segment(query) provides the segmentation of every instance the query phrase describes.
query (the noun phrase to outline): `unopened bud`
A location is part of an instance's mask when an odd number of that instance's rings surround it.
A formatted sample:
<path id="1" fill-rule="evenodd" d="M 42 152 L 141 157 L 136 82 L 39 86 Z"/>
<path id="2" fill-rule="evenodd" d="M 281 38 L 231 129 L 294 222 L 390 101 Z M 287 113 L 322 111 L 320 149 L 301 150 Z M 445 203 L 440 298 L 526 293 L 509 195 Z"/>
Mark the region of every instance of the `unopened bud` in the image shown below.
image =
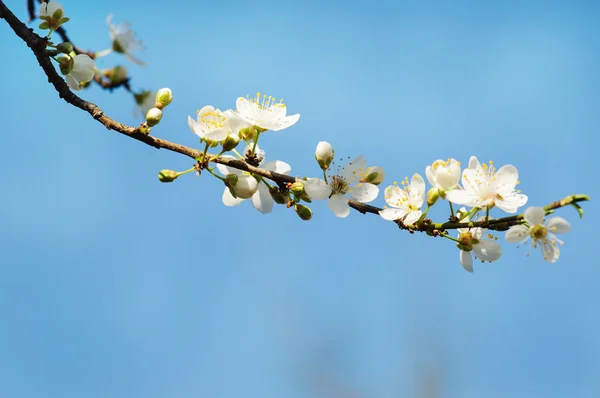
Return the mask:
<path id="1" fill-rule="evenodd" d="M 102 74 L 109 79 L 112 84 L 120 84 L 128 79 L 128 72 L 125 66 L 120 65 L 113 68 L 102 70 Z M 134 98 L 138 94 L 134 94 Z M 137 103 L 137 98 L 136 101 Z"/>
<path id="2" fill-rule="evenodd" d="M 381 184 L 383 181 L 385 176 L 385 172 L 383 168 L 378 166 L 374 166 L 367 168 L 367 169 L 365 173 L 366 177 L 364 178 L 364 182 L 367 182 L 372 184 L 377 185 Z"/>
<path id="3" fill-rule="evenodd" d="M 225 177 L 227 185 L 230 187 L 235 187 L 238 181 L 238 176 L 235 174 L 229 174 Z"/>
<path id="4" fill-rule="evenodd" d="M 229 151 L 237 147 L 240 141 L 240 139 L 237 135 L 233 134 L 229 134 L 222 143 L 223 152 L 224 151 Z"/>
<path id="5" fill-rule="evenodd" d="M 430 206 L 434 205 L 440 197 L 439 193 L 439 189 L 435 187 L 431 187 L 433 188 L 430 188 L 427 194 L 427 205 Z"/>
<path id="6" fill-rule="evenodd" d="M 311 219 L 312 217 L 312 213 L 311 209 L 301 204 L 296 204 L 295 206 L 294 204 L 294 209 L 298 215 L 301 219 L 306 221 Z"/>
<path id="7" fill-rule="evenodd" d="M 467 233 L 461 233 L 458 238 L 458 240 L 457 247 L 461 250 L 466 251 L 470 251 L 473 249 L 473 245 L 479 243 L 479 241 L 478 240 L 473 238 L 471 233 L 469 232 L 465 232 Z"/>
<path id="8" fill-rule="evenodd" d="M 280 204 L 285 204 L 289 202 L 290 198 L 289 194 L 287 191 L 283 191 L 279 188 L 275 186 L 269 188 L 269 192 L 275 203 Z"/>
<path id="9" fill-rule="evenodd" d="M 247 141 L 251 140 L 256 132 L 256 129 L 252 126 L 250 127 L 242 128 L 239 132 L 239 136 L 242 140 Z"/>
<path id="10" fill-rule="evenodd" d="M 157 91 L 156 98 L 155 107 L 162 109 L 167 106 L 172 102 L 173 98 L 172 91 L 168 88 L 163 88 Z"/>
<path id="11" fill-rule="evenodd" d="M 69 42 L 65 42 L 58 44 L 56 48 L 58 52 L 65 54 L 69 54 L 73 51 L 74 51 L 73 45 Z"/>
<path id="12" fill-rule="evenodd" d="M 304 192 L 304 184 L 300 182 L 297 181 L 292 184 L 291 184 L 290 188 L 289 188 L 294 195 L 302 196 L 302 195 Z"/>
<path id="13" fill-rule="evenodd" d="M 315 158 L 322 170 L 328 170 L 329 166 L 333 160 L 334 155 L 334 151 L 332 147 L 329 143 L 325 141 L 320 141 L 317 146 L 315 153 Z"/>
<path id="14" fill-rule="evenodd" d="M 168 183 L 172 182 L 176 179 L 177 179 L 179 175 L 176 171 L 172 170 L 164 169 L 159 172 L 158 177 L 159 181 L 164 183 Z"/>
<path id="15" fill-rule="evenodd" d="M 59 64 L 61 73 L 64 75 L 67 75 L 72 71 L 74 63 L 74 60 L 68 55 L 60 54 L 62 55 L 59 55 L 55 58 Z"/>
<path id="16" fill-rule="evenodd" d="M 147 112 L 146 117 L 146 124 L 150 127 L 157 125 L 160 121 L 162 117 L 162 112 L 160 109 L 156 108 L 152 108 Z"/>

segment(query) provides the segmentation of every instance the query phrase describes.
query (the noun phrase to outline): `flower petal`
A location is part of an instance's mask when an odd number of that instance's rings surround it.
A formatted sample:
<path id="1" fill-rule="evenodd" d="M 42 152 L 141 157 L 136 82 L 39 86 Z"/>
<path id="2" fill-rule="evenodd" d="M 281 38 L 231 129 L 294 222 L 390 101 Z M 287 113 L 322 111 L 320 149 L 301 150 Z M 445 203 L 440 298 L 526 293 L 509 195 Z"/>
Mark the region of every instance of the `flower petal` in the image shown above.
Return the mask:
<path id="1" fill-rule="evenodd" d="M 291 171 L 291 166 L 285 162 L 279 160 L 275 160 L 267 163 L 263 166 L 262 167 L 267 170 L 282 174 L 288 175 Z"/>
<path id="2" fill-rule="evenodd" d="M 342 173 L 342 177 L 343 177 L 349 185 L 360 180 L 362 176 L 366 171 L 367 167 L 367 163 L 365 158 L 361 155 L 347 163 Z"/>
<path id="3" fill-rule="evenodd" d="M 226 176 L 229 174 L 234 174 L 240 176 L 244 175 L 244 172 L 241 170 L 221 164 L 217 164 L 217 168 L 222 175 Z M 235 159 L 233 156 L 229 155 L 223 155 L 222 158 Z"/>
<path id="4" fill-rule="evenodd" d="M 264 184 L 259 184 L 257 192 L 251 197 L 251 201 L 253 205 L 257 210 L 263 214 L 267 214 L 271 212 L 273 208 L 274 201 L 271 195 L 270 195 L 268 187 Z"/>
<path id="5" fill-rule="evenodd" d="M 473 261 L 471 253 L 466 251 L 460 250 L 460 262 L 464 269 L 472 274 L 473 270 Z"/>
<path id="6" fill-rule="evenodd" d="M 403 209 L 391 208 L 387 208 L 380 211 L 379 212 L 380 216 L 384 219 L 390 221 L 394 221 L 400 219 L 406 215 L 406 213 Z"/>
<path id="7" fill-rule="evenodd" d="M 505 237 L 506 240 L 511 243 L 519 243 L 529 238 L 529 228 L 523 225 L 515 225 L 510 227 L 508 231 L 506 232 Z"/>
<path id="8" fill-rule="evenodd" d="M 245 199 L 238 198 L 234 198 L 231 194 L 230 190 L 226 187 L 224 190 L 222 197 L 222 201 L 225 206 L 231 207 L 240 205 L 244 200 Z"/>
<path id="9" fill-rule="evenodd" d="M 497 207 L 503 210 L 508 213 L 517 213 L 518 209 L 527 203 L 528 198 L 525 194 L 513 193 L 507 195 L 502 198 L 504 199 L 495 199 L 494 202 Z"/>
<path id="10" fill-rule="evenodd" d="M 361 183 L 355 186 L 354 186 L 348 190 L 348 194 L 352 199 L 363 203 L 367 203 L 372 201 L 377 198 L 379 191 L 378 187 L 370 183 Z"/>
<path id="11" fill-rule="evenodd" d="M 348 216 L 350 212 L 350 208 L 348 204 L 348 199 L 345 195 L 341 194 L 334 194 L 328 201 L 328 207 L 337 217 L 344 218 Z"/>
<path id="12" fill-rule="evenodd" d="M 498 260 L 502 254 L 501 246 L 496 241 L 488 240 L 480 240 L 478 244 L 473 246 L 473 250 L 479 259 L 484 261 L 491 262 Z"/>
<path id="13" fill-rule="evenodd" d="M 403 222 L 406 225 L 410 225 L 415 223 L 421 217 L 422 213 L 422 211 L 418 210 L 417 210 L 407 213 L 407 215 Z"/>
<path id="14" fill-rule="evenodd" d="M 546 261 L 553 263 L 557 261 L 560 255 L 560 251 L 557 245 L 553 242 L 547 239 L 540 241 L 543 256 Z"/>
<path id="15" fill-rule="evenodd" d="M 495 173 L 497 191 L 502 193 L 505 190 L 509 192 L 513 191 L 518 181 L 518 171 L 516 167 L 512 165 L 504 165 Z"/>
<path id="16" fill-rule="evenodd" d="M 556 216 L 558 217 L 553 217 L 549 219 L 548 218 L 547 225 L 548 230 L 554 233 L 566 233 L 570 231 L 571 227 L 569 223 L 564 219 L 564 218 Z"/>
<path id="17" fill-rule="evenodd" d="M 316 178 L 310 178 L 306 181 L 298 180 L 304 184 L 304 189 L 307 195 L 313 200 L 323 200 L 327 198 L 331 195 L 332 189 L 324 180 Z"/>
<path id="18" fill-rule="evenodd" d="M 274 131 L 279 131 L 289 127 L 293 125 L 299 120 L 300 116 L 300 114 L 296 114 L 294 115 L 286 116 L 285 118 L 281 119 L 276 123 L 272 123 L 268 129 Z"/>
<path id="19" fill-rule="evenodd" d="M 408 198 L 405 192 L 397 186 L 391 185 L 385 189 L 384 194 L 384 198 L 387 204 L 390 206 L 397 208 L 401 207 L 402 203 Z"/>
<path id="20" fill-rule="evenodd" d="M 448 191 L 446 193 L 446 198 L 451 202 L 457 204 L 465 205 L 473 207 L 476 205 L 476 198 L 468 191 L 464 190 L 460 190 L 456 190 Z"/>
<path id="21" fill-rule="evenodd" d="M 524 218 L 530 225 L 531 226 L 539 224 L 543 224 L 544 219 L 545 215 L 545 211 L 543 208 L 539 207 L 530 207 L 525 210 L 524 214 Z"/>
<path id="22" fill-rule="evenodd" d="M 426 176 L 427 179 L 430 184 L 431 185 L 435 187 L 436 186 L 436 178 L 432 171 L 432 168 L 429 164 L 426 168 L 425 172 Z"/>
<path id="23" fill-rule="evenodd" d="M 426 186 L 424 180 L 420 174 L 416 173 L 412 176 L 409 188 L 410 190 L 410 195 L 413 197 L 419 196 L 424 199 L 425 194 L 425 190 Z"/>
<path id="24" fill-rule="evenodd" d="M 70 75 L 66 75 L 65 78 L 66 82 L 71 89 L 77 91 L 81 89 L 79 86 L 79 83 Z"/>

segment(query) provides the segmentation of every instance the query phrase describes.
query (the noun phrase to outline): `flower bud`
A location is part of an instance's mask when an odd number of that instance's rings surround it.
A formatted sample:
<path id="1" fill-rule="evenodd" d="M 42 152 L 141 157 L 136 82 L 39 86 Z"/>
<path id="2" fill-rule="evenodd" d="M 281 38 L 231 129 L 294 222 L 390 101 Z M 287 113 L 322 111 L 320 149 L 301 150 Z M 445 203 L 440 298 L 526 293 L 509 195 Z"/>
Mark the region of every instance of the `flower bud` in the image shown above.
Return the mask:
<path id="1" fill-rule="evenodd" d="M 156 95 L 156 100 L 155 107 L 162 109 L 167 106 L 172 102 L 173 96 L 171 90 L 168 88 L 163 88 L 159 90 L 158 91 Z"/>
<path id="2" fill-rule="evenodd" d="M 65 42 L 58 44 L 57 47 L 56 47 L 59 52 L 65 54 L 69 54 L 73 51 L 74 51 L 73 45 L 69 42 Z"/>
<path id="3" fill-rule="evenodd" d="M 240 139 L 237 135 L 233 134 L 229 134 L 222 143 L 223 152 L 224 151 L 229 151 L 237 147 L 240 141 Z"/>
<path id="4" fill-rule="evenodd" d="M 446 191 L 451 190 L 456 188 L 461 177 L 461 170 L 460 163 L 454 159 L 452 157 L 446 161 L 438 159 L 431 166 L 427 166 L 426 171 L 426 176 L 431 185 Z"/>
<path id="5" fill-rule="evenodd" d="M 370 183 L 374 185 L 378 185 L 382 183 L 384 179 L 385 175 L 385 172 L 383 168 L 378 166 L 374 166 L 367 168 L 367 169 L 365 173 L 366 177 L 362 180 L 365 182 Z"/>
<path id="6" fill-rule="evenodd" d="M 427 205 L 430 206 L 434 205 L 436 203 L 440 196 L 439 193 L 439 189 L 435 187 L 433 187 L 428 191 L 427 196 Z"/>
<path id="7" fill-rule="evenodd" d="M 332 147 L 329 143 L 325 141 L 318 142 L 315 152 L 315 157 L 321 169 L 326 170 L 328 169 L 330 165 L 333 160 L 334 155 L 334 151 Z"/>
<path id="8" fill-rule="evenodd" d="M 292 184 L 291 184 L 290 188 L 289 188 L 294 195 L 296 195 L 301 196 L 304 192 L 304 184 L 300 182 L 297 181 Z"/>
<path id="9" fill-rule="evenodd" d="M 279 188 L 275 186 L 269 188 L 269 192 L 275 203 L 280 204 L 285 204 L 289 202 L 290 198 L 288 191 L 283 191 Z"/>
<path id="10" fill-rule="evenodd" d="M 312 217 L 312 213 L 311 209 L 301 204 L 296 204 L 295 206 L 294 204 L 294 209 L 298 215 L 301 219 L 306 221 L 311 219 Z"/>
<path id="11" fill-rule="evenodd" d="M 124 66 L 120 65 L 113 68 L 107 69 L 102 70 L 102 74 L 109 79 L 112 84 L 120 84 L 128 79 L 128 69 Z M 143 94 L 134 94 L 134 98 L 137 95 L 144 95 Z M 136 103 L 138 100 L 136 97 Z"/>
<path id="12" fill-rule="evenodd" d="M 146 117 L 146 124 L 150 127 L 157 125 L 160 121 L 162 117 L 162 112 L 160 109 L 156 108 L 152 108 L 147 112 Z"/>
<path id="13" fill-rule="evenodd" d="M 240 129 L 239 133 L 239 137 L 243 140 L 246 141 L 250 141 L 253 137 L 256 132 L 256 129 L 252 126 L 248 127 L 247 127 Z"/>
<path id="14" fill-rule="evenodd" d="M 179 174 L 175 171 L 173 170 L 163 169 L 165 170 L 161 170 L 158 174 L 158 178 L 160 182 L 167 183 L 173 182 L 174 180 L 178 178 Z"/>
<path id="15" fill-rule="evenodd" d="M 247 199 L 251 197 L 255 194 L 258 189 L 258 184 L 257 180 L 253 177 L 248 175 L 240 176 L 232 174 L 226 175 L 226 183 L 231 193 L 234 197 L 243 199 Z"/>
<path id="16" fill-rule="evenodd" d="M 74 60 L 68 55 L 61 54 L 56 57 L 57 62 L 58 61 L 61 73 L 64 75 L 68 75 L 72 70 L 74 65 Z"/>

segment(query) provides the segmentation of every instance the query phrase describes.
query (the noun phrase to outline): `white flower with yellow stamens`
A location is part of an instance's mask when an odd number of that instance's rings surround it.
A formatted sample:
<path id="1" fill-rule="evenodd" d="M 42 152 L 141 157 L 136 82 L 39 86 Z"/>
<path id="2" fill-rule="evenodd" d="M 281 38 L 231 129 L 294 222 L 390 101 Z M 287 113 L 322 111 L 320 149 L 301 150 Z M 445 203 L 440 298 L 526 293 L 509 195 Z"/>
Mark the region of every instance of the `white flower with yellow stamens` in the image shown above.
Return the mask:
<path id="1" fill-rule="evenodd" d="M 421 217 L 422 213 L 421 208 L 425 199 L 425 182 L 420 174 L 416 173 L 412 176 L 410 183 L 407 176 L 402 183 L 402 188 L 398 187 L 397 183 L 387 187 L 384 193 L 385 202 L 391 207 L 380 211 L 380 216 L 386 220 L 391 221 L 401 220 L 404 224 L 409 225 L 414 223 Z"/>
<path id="2" fill-rule="evenodd" d="M 484 233 L 486 229 L 478 227 L 473 228 L 458 228 L 457 231 L 459 234 L 457 239 L 459 243 L 457 245 L 460 250 L 460 262 L 464 269 L 469 272 L 473 272 L 473 256 L 483 262 L 492 262 L 498 260 L 502 254 L 501 246 L 496 241 L 497 238 L 488 233 L 488 239 L 482 239 Z M 460 220 L 461 223 L 470 222 L 469 216 Z M 463 214 L 467 213 L 466 208 L 461 208 L 458 214 Z M 485 220 L 485 217 L 481 217 L 479 221 Z"/>
<path id="3" fill-rule="evenodd" d="M 433 187 L 443 191 L 449 191 L 458 187 L 458 185 L 461 175 L 461 170 L 460 163 L 454 159 L 451 158 L 446 161 L 439 159 L 435 161 L 432 165 L 426 167 L 426 178 Z"/>
<path id="4" fill-rule="evenodd" d="M 491 161 L 488 165 L 480 163 L 476 157 L 472 156 L 469 161 L 468 169 L 463 170 L 462 177 L 462 185 L 463 189 L 457 189 L 446 192 L 447 199 L 451 202 L 458 204 L 474 207 L 485 208 L 489 209 L 495 206 L 509 213 L 516 213 L 519 207 L 523 206 L 529 198 L 514 189 L 518 183 L 518 170 L 512 165 L 506 165 L 497 170 Z"/>
<path id="5" fill-rule="evenodd" d="M 364 203 L 372 202 L 377 196 L 379 192 L 379 188 L 365 179 L 369 176 L 365 158 L 362 155 L 347 163 L 342 172 L 332 176 L 328 184 L 323 180 L 315 178 L 311 178 L 304 182 L 304 189 L 311 199 L 320 200 L 328 198 L 328 208 L 338 217 L 343 218 L 348 216 L 350 212 L 349 199 Z"/>
<path id="6" fill-rule="evenodd" d="M 506 233 L 506 241 L 513 243 L 521 243 L 526 242 L 531 239 L 533 248 L 541 247 L 542 252 L 544 259 L 552 263 L 558 260 L 560 253 L 558 246 L 564 244 L 561 240 L 557 238 L 555 234 L 560 233 L 565 233 L 570 231 L 570 224 L 561 217 L 553 217 L 547 220 L 546 225 L 544 225 L 545 210 L 540 207 L 529 207 L 524 214 L 524 218 L 528 225 L 513 225 Z"/>
<path id="7" fill-rule="evenodd" d="M 286 116 L 286 106 L 281 99 L 278 103 L 274 97 L 259 94 L 258 92 L 255 98 L 247 98 L 239 97 L 236 102 L 236 109 L 241 118 L 252 125 L 265 130 L 269 130 L 278 131 L 291 126 L 299 120 L 300 114 Z"/>

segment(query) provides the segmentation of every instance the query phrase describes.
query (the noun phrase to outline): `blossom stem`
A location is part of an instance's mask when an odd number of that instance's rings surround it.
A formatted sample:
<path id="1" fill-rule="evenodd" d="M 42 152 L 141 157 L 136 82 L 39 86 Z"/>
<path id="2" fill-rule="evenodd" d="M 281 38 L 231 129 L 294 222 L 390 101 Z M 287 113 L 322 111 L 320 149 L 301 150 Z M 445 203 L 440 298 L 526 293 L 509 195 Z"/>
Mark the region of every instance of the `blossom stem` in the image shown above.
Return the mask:
<path id="1" fill-rule="evenodd" d="M 205 148 L 202 155 L 202 161 L 203 163 L 206 158 L 206 155 L 209 148 L 209 144 L 210 143 L 206 142 Z"/>
<path id="2" fill-rule="evenodd" d="M 254 144 L 251 151 L 251 156 L 254 156 L 257 145 L 258 140 L 260 135 L 260 131 L 256 130 L 255 131 L 253 138 Z"/>
<path id="3" fill-rule="evenodd" d="M 178 172 L 177 171 L 177 176 L 180 176 L 191 172 L 196 171 L 196 167 L 193 167 L 189 169 L 184 171 Z"/>
<path id="4" fill-rule="evenodd" d="M 225 178 L 220 176 L 213 171 L 215 169 L 213 168 L 206 168 L 207 171 L 215 177 L 221 180 L 221 181 L 225 182 L 226 180 Z"/>
<path id="5" fill-rule="evenodd" d="M 455 214 L 453 208 L 452 202 L 448 201 L 450 208 L 452 218 L 453 216 L 454 218 Z"/>
<path id="6" fill-rule="evenodd" d="M 441 237 L 451 240 L 455 242 L 460 243 L 459 240 L 452 237 L 446 234 L 443 234 L 439 236 L 441 236 Z"/>
<path id="7" fill-rule="evenodd" d="M 417 224 L 421 222 L 425 219 L 430 208 L 430 206 L 428 203 L 427 206 L 425 210 L 422 214 L 421 216 L 415 224 Z"/>
<path id="8" fill-rule="evenodd" d="M 325 183 L 328 184 L 327 175 L 326 176 L 326 171 L 324 168 L 323 170 L 323 175 Z"/>
<path id="9" fill-rule="evenodd" d="M 246 159 L 235 149 L 234 149 L 231 151 L 235 153 L 233 154 L 236 154 L 241 160 Z"/>
<path id="10" fill-rule="evenodd" d="M 258 179 L 264 183 L 269 189 L 273 187 L 268 183 L 267 184 L 266 178 L 265 178 L 261 176 L 254 176 L 259 178 Z"/>
<path id="11" fill-rule="evenodd" d="M 485 221 L 488 222 L 489 220 L 489 208 L 490 210 L 489 206 L 486 206 L 486 214 Z"/>

